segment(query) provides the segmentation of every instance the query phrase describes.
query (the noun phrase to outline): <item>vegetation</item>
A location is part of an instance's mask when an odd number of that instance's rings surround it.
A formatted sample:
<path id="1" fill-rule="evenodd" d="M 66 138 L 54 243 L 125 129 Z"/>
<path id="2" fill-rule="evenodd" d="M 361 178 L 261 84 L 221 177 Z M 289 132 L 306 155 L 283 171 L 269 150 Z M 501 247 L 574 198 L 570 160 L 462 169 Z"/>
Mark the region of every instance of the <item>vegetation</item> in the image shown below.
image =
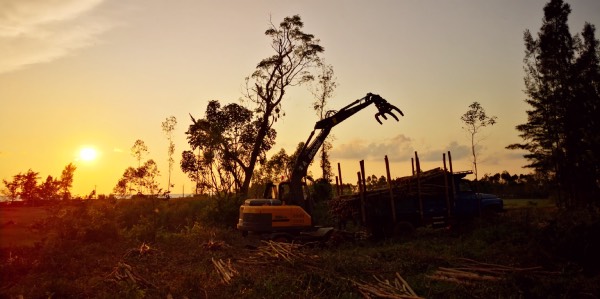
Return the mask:
<path id="1" fill-rule="evenodd" d="M 173 156 L 175 152 L 175 145 L 173 141 L 173 132 L 177 123 L 177 119 L 173 116 L 169 116 L 161 123 L 162 129 L 165 134 L 167 138 L 169 143 L 168 150 L 168 175 L 167 194 L 170 193 L 170 188 L 172 187 L 171 180 L 171 173 L 173 169 L 174 160 Z"/>
<path id="2" fill-rule="evenodd" d="M 568 221 L 553 221 L 556 211 L 530 206 L 513 210 L 488 221 L 479 220 L 448 230 L 419 229 L 412 237 L 374 242 L 364 239 L 345 240 L 336 238 L 323 246 L 303 246 L 293 250 L 303 259 L 271 258 L 259 255 L 264 244 L 254 237 L 243 238 L 232 227 L 237 216 L 237 205 L 230 205 L 227 212 L 216 210 L 216 201 L 205 198 L 190 198 L 165 201 L 138 197 L 124 200 L 92 200 L 82 204 L 58 205 L 47 208 L 47 216 L 30 226 L 40 237 L 33 246 L 9 246 L 4 240 L 0 252 L 0 296 L 34 298 L 46 297 L 141 298 L 234 298 L 238 297 L 253 298 L 363 298 L 355 282 L 374 285 L 376 276 L 392 280 L 398 272 L 420 296 L 428 298 L 514 297 L 537 298 L 592 297 L 600 291 L 598 282 L 599 266 L 593 257 L 599 248 L 595 238 L 573 238 L 597 232 L 599 228 L 574 226 Z M 511 270 L 492 280 L 461 280 L 454 282 L 445 282 L 433 278 L 440 268 L 460 267 L 465 259 L 504 266 Z M 211 260 L 228 261 L 237 272 L 228 283 L 223 282 Z M 8 215 L 2 219 L 15 219 Z"/>
<path id="3" fill-rule="evenodd" d="M 317 77 L 317 81 L 312 91 L 315 98 L 313 103 L 313 107 L 321 121 L 328 116 L 331 111 L 326 110 L 328 101 L 333 95 L 335 89 L 338 85 L 334 74 L 333 66 L 322 62 L 320 72 Z M 333 175 L 329 154 L 332 148 L 332 143 L 327 140 L 325 140 L 322 145 L 321 149 L 320 166 L 322 170 L 322 179 L 330 182 Z M 331 140 L 334 137 L 330 135 L 327 139 Z"/>
<path id="4" fill-rule="evenodd" d="M 470 134 L 471 148 L 472 156 L 473 172 L 475 176 L 475 180 L 478 180 L 477 158 L 476 147 L 480 141 L 477 138 L 477 134 L 485 127 L 495 125 L 497 117 L 495 116 L 488 116 L 485 112 L 484 108 L 478 102 L 474 102 L 469 106 L 469 110 L 461 116 L 461 120 L 463 121 L 464 125 L 463 129 Z"/>
<path id="5" fill-rule="evenodd" d="M 44 182 L 39 183 L 39 173 L 29 169 L 25 174 L 21 173 L 14 175 L 11 181 L 4 179 L 3 182 L 5 188 L 1 191 L 12 201 L 19 199 L 30 204 L 34 204 L 41 199 L 45 201 L 62 199 L 66 200 L 71 199 L 71 195 L 70 190 L 72 186 L 74 173 L 76 168 L 71 162 L 62 171 L 60 179 L 56 179 L 49 175 Z"/>
<path id="6" fill-rule="evenodd" d="M 571 11 L 570 6 L 561 0 L 551 0 L 544 8 L 544 16 L 543 23 L 536 39 L 527 30 L 524 37 L 526 49 L 525 62 L 525 78 L 527 102 L 532 108 L 527 111 L 528 119 L 527 123 L 516 126 L 525 143 L 508 145 L 509 149 L 523 149 L 530 152 L 524 156 L 531 162 L 527 166 L 539 173 L 547 175 L 556 189 L 556 197 L 560 205 L 567 207 L 581 207 L 600 203 L 599 167 L 600 139 L 597 135 L 600 128 L 599 118 L 600 112 L 600 66 L 598 41 L 595 37 L 595 27 L 589 23 L 585 24 L 581 37 L 571 35 L 568 24 L 568 16 Z"/>

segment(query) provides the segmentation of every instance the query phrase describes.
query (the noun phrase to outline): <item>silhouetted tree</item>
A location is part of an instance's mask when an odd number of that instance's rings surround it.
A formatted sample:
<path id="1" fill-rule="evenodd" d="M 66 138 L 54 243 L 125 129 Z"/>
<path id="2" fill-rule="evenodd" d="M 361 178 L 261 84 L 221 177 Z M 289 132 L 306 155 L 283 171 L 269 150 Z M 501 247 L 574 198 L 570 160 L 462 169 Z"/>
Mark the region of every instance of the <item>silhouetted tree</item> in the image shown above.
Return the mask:
<path id="1" fill-rule="evenodd" d="M 208 176 L 201 160 L 201 154 L 197 155 L 191 151 L 187 150 L 182 153 L 182 158 L 180 164 L 181 170 L 188 175 L 188 176 L 195 184 L 195 194 L 203 194 L 205 189 L 210 188 L 207 180 Z"/>
<path id="2" fill-rule="evenodd" d="M 131 149 L 131 153 L 136 159 L 138 163 L 138 169 L 140 169 L 142 165 L 141 166 L 141 162 L 144 156 L 145 155 L 149 153 L 148 148 L 142 139 L 137 139 Z M 139 180 L 135 182 L 138 188 L 138 192 L 141 192 L 141 188 L 143 183 L 138 175 Z"/>
<path id="3" fill-rule="evenodd" d="M 59 183 L 59 190 L 61 194 L 63 200 L 67 200 L 71 198 L 71 195 L 70 190 L 72 186 L 74 178 L 74 173 L 76 169 L 76 167 L 73 163 L 69 163 L 63 170 L 61 174 L 61 177 Z"/>
<path id="4" fill-rule="evenodd" d="M 475 182 L 478 178 L 477 157 L 476 148 L 480 141 L 477 138 L 477 134 L 485 127 L 495 125 L 497 117 L 495 116 L 488 116 L 485 112 L 484 108 L 478 102 L 474 102 L 469 106 L 469 110 L 461 116 L 461 120 L 463 121 L 464 125 L 463 129 L 470 134 L 472 156 L 473 172 L 475 176 Z"/>
<path id="5" fill-rule="evenodd" d="M 526 167 L 534 168 L 538 172 L 546 174 L 557 188 L 558 201 L 561 205 L 570 206 L 592 201 L 598 202 L 598 196 L 585 196 L 579 190 L 588 190 L 587 194 L 598 193 L 598 175 L 596 170 L 589 171 L 589 163 L 597 162 L 598 151 L 594 151 L 594 138 L 587 139 L 587 136 L 597 135 L 597 126 L 599 98 L 598 93 L 598 52 L 593 27 L 586 24 L 583 35 L 584 41 L 578 49 L 566 23 L 571 10 L 569 5 L 560 0 L 551 0 L 544 8 L 544 16 L 543 23 L 537 38 L 533 38 L 530 32 L 526 31 L 524 37 L 526 49 L 525 66 L 526 101 L 533 109 L 527 111 L 528 119 L 527 123 L 517 126 L 525 143 L 508 145 L 508 149 L 523 149 L 530 152 L 524 156 L 531 162 Z"/>
<path id="6" fill-rule="evenodd" d="M 177 123 L 175 116 L 171 116 L 166 118 L 166 119 L 162 124 L 162 129 L 166 136 L 169 143 L 168 150 L 168 176 L 167 193 L 170 193 L 171 183 L 171 174 L 173 167 L 174 161 L 173 156 L 175 152 L 175 145 L 173 141 L 173 132 Z"/>
<path id="7" fill-rule="evenodd" d="M 287 17 L 277 26 L 271 23 L 265 34 L 271 38 L 271 47 L 275 53 L 271 56 L 260 61 L 252 75 L 246 78 L 245 98 L 256 105 L 257 132 L 253 139 L 253 143 L 250 152 L 248 163 L 244 169 L 245 177 L 240 189 L 240 193 L 247 195 L 250 184 L 255 167 L 265 147 L 263 143 L 267 141 L 270 130 L 275 122 L 284 115 L 281 104 L 288 87 L 298 85 L 312 80 L 313 76 L 308 71 L 319 62 L 319 55 L 324 49 L 319 44 L 319 40 L 314 38 L 313 34 L 308 34 L 302 31 L 303 25 L 300 16 L 296 15 L 291 17 Z"/>
<path id="8" fill-rule="evenodd" d="M 317 81 L 312 91 L 315 98 L 315 102 L 313 102 L 313 109 L 317 112 L 317 116 L 321 120 L 329 116 L 329 111 L 326 110 L 327 102 L 333 95 L 334 90 L 337 86 L 336 79 L 334 73 L 333 66 L 322 63 L 320 65 L 320 72 L 317 77 Z M 322 178 L 330 182 L 332 175 L 332 169 L 329 157 L 329 153 L 333 147 L 330 141 L 327 141 L 334 136 L 329 135 L 323 143 L 321 150 L 321 157 L 320 166 L 322 170 Z"/>
<path id="9" fill-rule="evenodd" d="M 205 118 L 197 120 L 191 116 L 192 123 L 186 133 L 188 141 L 193 150 L 198 149 L 200 154 L 197 160 L 197 166 L 209 177 L 204 179 L 216 194 L 225 196 L 234 191 L 239 191 L 242 187 L 247 175 L 255 138 L 259 129 L 259 122 L 252 119 L 253 113 L 249 109 L 234 103 L 222 107 L 218 101 L 210 101 L 206 109 Z M 262 146 L 259 153 L 261 161 L 265 159 L 264 154 L 271 148 L 276 135 L 275 130 L 269 129 L 262 142 Z M 192 157 L 188 155 L 189 163 L 186 162 L 185 167 L 195 167 L 196 163 L 192 162 Z"/>

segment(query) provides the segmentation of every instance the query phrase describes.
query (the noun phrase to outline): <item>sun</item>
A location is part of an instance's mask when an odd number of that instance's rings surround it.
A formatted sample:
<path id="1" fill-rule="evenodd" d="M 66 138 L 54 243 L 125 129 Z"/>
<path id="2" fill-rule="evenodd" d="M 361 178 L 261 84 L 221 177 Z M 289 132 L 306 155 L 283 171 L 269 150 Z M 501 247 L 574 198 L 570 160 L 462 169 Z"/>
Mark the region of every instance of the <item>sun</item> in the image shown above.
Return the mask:
<path id="1" fill-rule="evenodd" d="M 79 158 L 84 161 L 92 161 L 96 159 L 98 155 L 98 153 L 94 148 L 90 147 L 85 147 L 81 149 L 79 153 Z"/>

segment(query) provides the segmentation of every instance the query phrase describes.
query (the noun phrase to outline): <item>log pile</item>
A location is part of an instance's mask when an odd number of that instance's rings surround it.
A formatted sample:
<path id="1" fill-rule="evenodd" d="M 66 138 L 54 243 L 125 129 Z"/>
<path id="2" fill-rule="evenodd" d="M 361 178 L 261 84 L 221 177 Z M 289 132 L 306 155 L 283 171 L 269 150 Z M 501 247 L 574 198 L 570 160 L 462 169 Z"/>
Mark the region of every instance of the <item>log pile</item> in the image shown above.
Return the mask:
<path id="1" fill-rule="evenodd" d="M 107 276 L 106 280 L 114 282 L 126 281 L 134 284 L 144 288 L 157 288 L 154 285 L 135 272 L 132 266 L 124 262 L 120 261 L 113 269 L 113 271 Z"/>
<path id="2" fill-rule="evenodd" d="M 258 247 L 256 253 L 248 258 L 240 260 L 241 263 L 252 264 L 258 264 L 279 263 L 283 260 L 293 266 L 298 261 L 306 262 L 318 258 L 318 256 L 305 254 L 301 249 L 304 245 L 292 243 L 287 243 L 277 242 L 269 240 L 270 241 L 262 241 L 262 245 Z"/>
<path id="3" fill-rule="evenodd" d="M 395 279 L 392 281 L 373 275 L 376 282 L 374 283 L 358 282 L 350 280 L 357 288 L 360 293 L 365 299 L 378 298 L 401 299 L 415 299 L 422 298 L 417 295 L 406 281 L 396 271 L 395 275 Z"/>
<path id="4" fill-rule="evenodd" d="M 519 273 L 535 275 L 553 275 L 558 273 L 545 271 L 540 267 L 532 267 L 524 268 L 514 267 L 496 264 L 484 263 L 469 259 L 462 258 L 460 266 L 454 267 L 439 267 L 433 274 L 425 276 L 432 280 L 448 282 L 464 285 L 473 285 L 479 282 L 492 282 L 505 280 L 508 275 Z"/>
<path id="5" fill-rule="evenodd" d="M 230 260 L 228 258 L 227 263 L 220 259 L 216 260 L 213 258 L 211 258 L 213 265 L 219 276 L 224 284 L 229 284 L 235 275 L 239 274 L 239 272 L 235 269 L 233 267 Z"/>

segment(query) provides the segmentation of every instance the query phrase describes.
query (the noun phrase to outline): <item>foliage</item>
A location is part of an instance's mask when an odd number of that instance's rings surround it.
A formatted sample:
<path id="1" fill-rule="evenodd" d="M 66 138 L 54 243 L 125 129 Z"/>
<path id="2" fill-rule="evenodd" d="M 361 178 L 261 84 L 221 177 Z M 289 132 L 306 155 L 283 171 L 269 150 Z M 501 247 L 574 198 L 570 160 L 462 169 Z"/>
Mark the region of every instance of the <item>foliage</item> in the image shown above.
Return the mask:
<path id="1" fill-rule="evenodd" d="M 138 163 L 138 169 L 142 168 L 141 162 L 144 156 L 145 155 L 149 153 L 148 148 L 144 142 L 143 140 L 139 139 L 135 141 L 133 147 L 132 145 L 131 152 L 132 156 L 134 156 Z M 132 182 L 136 185 L 137 185 L 137 190 L 138 192 L 142 192 L 142 182 L 138 175 L 135 176 L 139 179 Z"/>
<path id="2" fill-rule="evenodd" d="M 246 78 L 245 98 L 256 105 L 257 132 L 253 139 L 252 145 L 247 166 L 244 170 L 245 176 L 240 191 L 242 195 L 247 195 L 255 167 L 261 156 L 263 145 L 274 123 L 284 115 L 281 104 L 286 91 L 289 87 L 306 83 L 314 78 L 308 71 L 319 62 L 319 54 L 325 50 L 319 44 L 319 40 L 312 35 L 301 31 L 304 25 L 299 15 L 287 17 L 277 26 L 272 22 L 264 34 L 271 38 L 271 47 L 275 53 L 271 56 L 260 61 L 252 75 Z"/>
<path id="3" fill-rule="evenodd" d="M 173 141 L 173 132 L 177 123 L 176 116 L 168 116 L 165 121 L 161 123 L 162 129 L 166 136 L 169 143 L 168 150 L 168 176 L 167 193 L 169 193 L 172 186 L 171 183 L 171 173 L 173 169 L 174 160 L 173 156 L 175 152 L 175 145 Z"/>
<path id="4" fill-rule="evenodd" d="M 145 192 L 152 195 L 158 194 L 162 191 L 157 181 L 157 177 L 160 176 L 160 172 L 155 161 L 151 159 L 144 162 L 144 164 L 137 168 L 129 167 L 124 171 L 123 175 L 119 180 L 113 190 L 113 192 L 121 196 L 125 196 L 129 194 L 133 191 L 137 191 L 139 195 Z M 137 189 L 133 189 L 133 185 L 137 185 Z"/>
<path id="5" fill-rule="evenodd" d="M 494 125 L 496 122 L 497 116 L 488 116 L 485 112 L 484 108 L 478 102 L 474 102 L 469 106 L 469 110 L 461 116 L 461 120 L 462 120 L 465 126 L 462 128 L 470 134 L 471 144 L 472 157 L 473 171 L 475 176 L 475 180 L 478 180 L 477 160 L 476 147 L 479 143 L 477 139 L 476 140 L 476 135 L 480 132 L 482 128 Z"/>
<path id="6" fill-rule="evenodd" d="M 56 179 L 49 175 L 43 182 L 37 182 L 40 178 L 39 173 L 29 169 L 25 174 L 21 173 L 14 175 L 11 181 L 4 179 L 3 181 L 5 188 L 2 192 L 5 194 L 13 201 L 19 198 L 24 201 L 34 204 L 38 200 L 46 200 L 71 199 L 71 195 L 70 190 L 72 186 L 73 178 L 76 167 L 71 163 L 64 168 L 60 179 Z"/>
<path id="7" fill-rule="evenodd" d="M 523 199 L 546 198 L 549 196 L 549 187 L 547 178 L 534 173 L 530 174 L 515 174 L 511 175 L 508 171 L 504 171 L 501 173 L 497 173 L 493 175 L 489 174 L 485 174 L 477 183 L 475 187 L 477 192 L 496 194 L 502 198 L 518 198 Z"/>
<path id="8" fill-rule="evenodd" d="M 202 179 L 203 184 L 210 187 L 212 192 L 219 197 L 228 197 L 231 193 L 239 191 L 242 187 L 249 166 L 254 139 L 259 129 L 259 123 L 252 120 L 253 112 L 240 105 L 234 103 L 223 106 L 217 101 L 210 101 L 206 109 L 205 118 L 197 120 L 191 117 L 192 123 L 186 133 L 188 141 L 193 150 L 199 149 L 199 157 L 185 153 L 182 160 L 182 170 L 189 173 L 198 172 L 204 175 Z M 263 142 L 259 153 L 263 160 L 264 155 L 273 145 L 276 134 L 275 130 L 270 129 Z"/>
<path id="9" fill-rule="evenodd" d="M 312 92 L 315 98 L 313 104 L 313 108 L 316 112 L 320 120 L 328 117 L 331 111 L 326 111 L 327 102 L 333 95 L 334 90 L 337 86 L 337 84 L 332 65 L 327 65 L 321 61 L 320 66 L 321 67 L 320 72 L 317 77 L 317 81 Z M 320 166 L 322 170 L 322 179 L 330 180 L 333 175 L 332 170 L 331 163 L 329 159 L 329 153 L 332 148 L 332 143 L 326 140 L 323 143 L 321 150 L 321 157 Z M 328 139 L 334 138 L 333 136 L 329 136 Z"/>
<path id="10" fill-rule="evenodd" d="M 600 104 L 598 42 L 594 36 L 594 27 L 589 24 L 584 25 L 583 42 L 571 36 L 567 22 L 572 8 L 561 0 L 551 0 L 544 8 L 544 16 L 543 23 L 536 39 L 528 30 L 524 36 L 526 51 L 524 62 L 525 68 L 526 102 L 533 108 L 527 111 L 528 122 L 517 126 L 525 143 L 508 145 L 508 149 L 522 149 L 530 152 L 524 156 L 531 162 L 526 166 L 549 176 L 557 190 L 559 204 L 568 207 L 593 203 L 598 204 L 600 190 L 597 182 L 600 177 L 598 170 L 599 140 L 597 135 Z"/>

